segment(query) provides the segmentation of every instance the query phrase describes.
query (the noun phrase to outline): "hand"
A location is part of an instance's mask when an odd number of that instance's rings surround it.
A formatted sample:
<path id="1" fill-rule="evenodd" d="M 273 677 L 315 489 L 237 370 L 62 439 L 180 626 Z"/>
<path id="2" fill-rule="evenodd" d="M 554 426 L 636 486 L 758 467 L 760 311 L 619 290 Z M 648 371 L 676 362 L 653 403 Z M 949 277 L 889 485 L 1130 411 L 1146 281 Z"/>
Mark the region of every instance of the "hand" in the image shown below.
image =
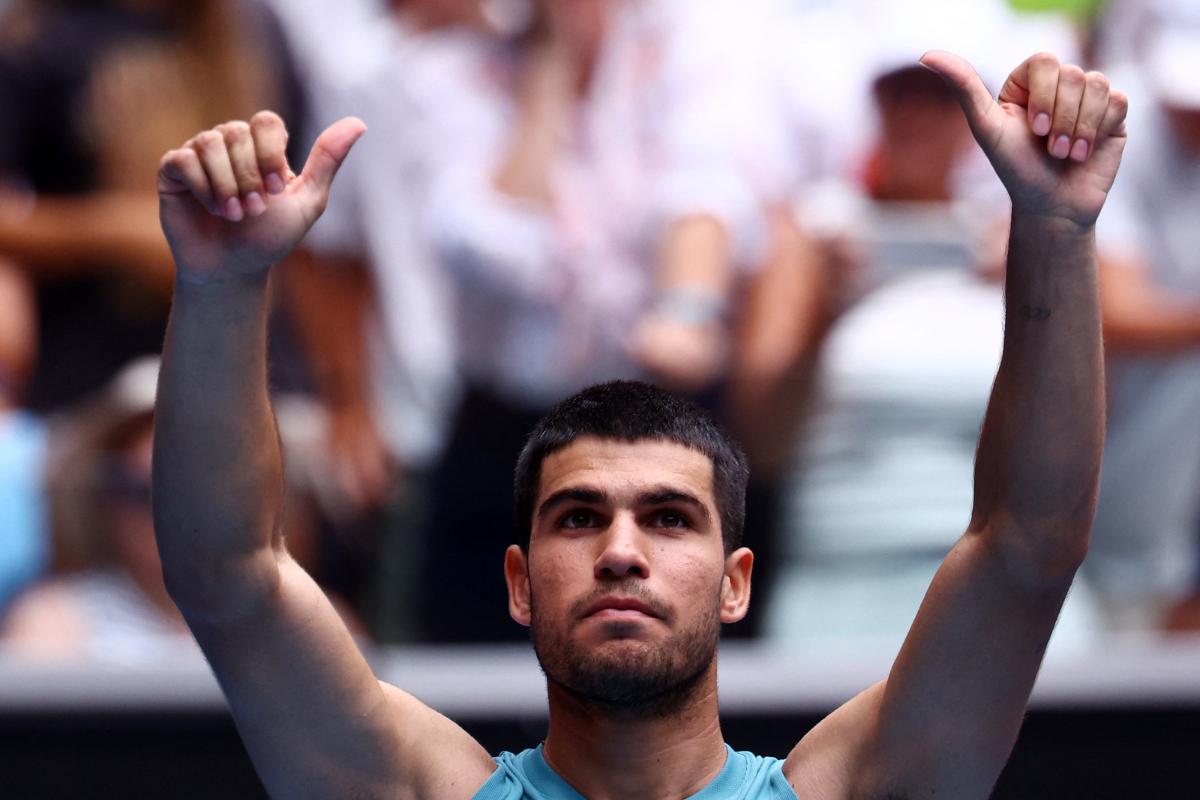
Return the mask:
<path id="1" fill-rule="evenodd" d="M 656 375 L 670 388 L 682 391 L 699 391 L 713 384 L 725 370 L 729 355 L 729 347 L 723 327 L 717 322 L 700 324 L 681 321 L 655 314 L 643 320 L 637 327 L 631 347 L 632 356 L 645 368 Z"/>
<path id="2" fill-rule="evenodd" d="M 611 19 L 614 14 L 613 4 L 607 0 L 571 0 L 571 2 L 556 2 L 552 1 L 545 4 L 547 31 L 551 38 L 565 45 L 573 51 L 582 54 L 593 54 L 597 52 L 611 23 Z"/>
<path id="3" fill-rule="evenodd" d="M 169 151 L 161 161 L 158 176 L 160 218 L 181 279 L 201 284 L 236 276 L 262 273 L 289 253 L 324 210 L 335 173 L 365 127 L 357 118 L 345 118 L 333 124 L 319 136 L 299 177 L 288 167 L 285 151 L 288 135 L 282 120 L 274 112 L 262 111 L 247 122 L 229 122 L 197 135 L 179 149 Z"/>
<path id="4" fill-rule="evenodd" d="M 1086 72 L 1074 65 L 1060 65 L 1055 57 L 1045 53 L 1032 56 L 1015 69 L 1002 88 L 997 103 L 967 61 L 946 52 L 931 51 L 920 62 L 943 77 L 955 91 L 976 138 L 1011 195 L 1015 212 L 1065 219 L 1085 227 L 1094 224 L 1116 174 L 1126 140 L 1125 119 L 1129 102 L 1123 93 L 1110 89 L 1108 79 L 1100 72 Z"/>

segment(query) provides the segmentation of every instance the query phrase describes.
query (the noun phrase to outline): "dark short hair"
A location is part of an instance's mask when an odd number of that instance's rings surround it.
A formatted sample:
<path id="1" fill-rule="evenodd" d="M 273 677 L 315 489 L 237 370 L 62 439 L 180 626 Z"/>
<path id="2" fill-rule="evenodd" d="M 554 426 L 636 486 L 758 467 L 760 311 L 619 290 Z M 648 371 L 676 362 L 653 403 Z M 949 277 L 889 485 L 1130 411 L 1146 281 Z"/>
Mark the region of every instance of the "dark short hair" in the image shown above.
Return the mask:
<path id="1" fill-rule="evenodd" d="M 644 440 L 665 440 L 683 445 L 706 455 L 712 461 L 714 497 L 719 514 L 725 553 L 730 553 L 740 545 L 745 521 L 745 496 L 749 473 L 747 458 L 738 444 L 705 412 L 690 402 L 653 385 L 636 381 L 614 381 L 590 387 L 564 400 L 537 423 L 529 436 L 517 462 L 514 485 L 518 541 L 527 551 L 532 531 L 533 513 L 539 489 L 542 464 L 546 457 L 565 448 L 579 437 L 590 436 L 629 442 Z"/>

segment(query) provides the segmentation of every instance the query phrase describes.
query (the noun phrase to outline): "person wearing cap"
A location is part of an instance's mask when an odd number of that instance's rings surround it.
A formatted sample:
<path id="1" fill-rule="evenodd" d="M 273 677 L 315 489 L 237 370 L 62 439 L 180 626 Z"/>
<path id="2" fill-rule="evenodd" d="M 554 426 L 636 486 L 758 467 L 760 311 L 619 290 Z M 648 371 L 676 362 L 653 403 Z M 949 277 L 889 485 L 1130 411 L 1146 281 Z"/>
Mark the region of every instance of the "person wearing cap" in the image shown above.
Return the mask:
<path id="1" fill-rule="evenodd" d="M 1140 131 L 1126 153 L 1121 179 L 1116 182 L 1097 233 L 1101 256 L 1102 302 L 1109 381 L 1108 438 L 1092 552 L 1085 573 L 1103 601 L 1108 624 L 1115 629 L 1155 627 L 1167 622 L 1174 605 L 1196 590 L 1200 523 L 1200 428 L 1194 421 L 1200 406 L 1200 206 L 1200 5 L 1180 2 L 1148 3 L 1132 61 L 1113 65 L 1109 72 L 1133 89 L 1130 116 Z"/>
<path id="2" fill-rule="evenodd" d="M 797 198 L 797 217 L 825 244 L 830 276 L 822 317 L 831 321 L 814 342 L 812 391 L 788 476 L 782 574 L 768 621 L 770 638 L 802 651 L 853 644 L 888 651 L 901 643 L 933 575 L 958 537 L 972 505 L 971 465 L 1002 345 L 1004 245 L 1008 227 L 1009 200 L 973 140 L 950 87 L 916 62 L 922 52 L 938 40 L 959 51 L 987 55 L 975 66 L 987 84 L 1000 86 L 1005 76 L 997 62 L 1011 63 L 1014 42 L 1053 52 L 1072 47 L 1073 31 L 1058 17 L 1030 22 L 997 4 L 924 0 L 882 7 L 857 34 L 866 53 L 858 65 L 873 113 L 858 127 L 872 134 L 852 169 L 810 186 Z M 1056 625 L 1055 646 L 1083 637 L 1092 626 L 1077 583 Z"/>
<path id="3" fill-rule="evenodd" d="M 42 658 L 106 658 L 111 660 L 165 663 L 196 652 L 183 620 L 164 587 L 155 543 L 150 504 L 150 464 L 157 357 L 146 357 L 130 363 L 99 392 L 58 423 L 50 493 L 55 509 L 57 559 L 74 567 L 35 583 L 15 599 L 0 631 L 11 652 Z"/>

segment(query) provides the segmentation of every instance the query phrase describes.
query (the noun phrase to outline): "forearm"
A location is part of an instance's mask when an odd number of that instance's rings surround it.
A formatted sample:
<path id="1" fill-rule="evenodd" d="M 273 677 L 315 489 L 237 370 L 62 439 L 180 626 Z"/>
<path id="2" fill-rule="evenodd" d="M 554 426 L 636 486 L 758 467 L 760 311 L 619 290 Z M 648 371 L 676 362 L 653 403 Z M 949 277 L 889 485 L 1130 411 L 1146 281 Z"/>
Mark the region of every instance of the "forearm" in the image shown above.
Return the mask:
<path id="1" fill-rule="evenodd" d="M 27 212 L 0 216 L 0 250 L 23 263 L 27 269 L 48 275 L 69 274 L 104 264 L 113 264 L 136 276 L 138 281 L 152 290 L 167 295 L 171 290 L 172 266 L 169 250 L 157 222 L 157 196 L 149 193 L 104 193 L 77 197 L 41 196 Z"/>
<path id="2" fill-rule="evenodd" d="M 289 260 L 286 272 L 280 275 L 278 286 L 295 324 L 322 399 L 331 407 L 365 404 L 369 395 L 365 330 L 365 322 L 372 309 L 370 278 L 367 265 L 358 259 L 323 259 L 306 250 L 298 250 Z"/>
<path id="3" fill-rule="evenodd" d="M 1003 354 L 983 428 L 976 464 L 973 529 L 1003 529 L 1004 535 L 1021 538 L 1022 551 L 1068 569 L 1081 558 L 1094 509 L 1104 430 L 1104 389 L 1094 229 L 1014 214 L 1006 282 L 1006 316 Z"/>
<path id="4" fill-rule="evenodd" d="M 549 204 L 553 201 L 551 178 L 552 169 L 562 148 L 571 108 L 570 69 L 565 55 L 548 47 L 533 55 L 526 79 L 520 118 L 509 146 L 495 173 L 494 184 L 497 190 L 512 197 Z"/>
<path id="5" fill-rule="evenodd" d="M 1192 298 L 1175 297 L 1151 283 L 1144 269 L 1136 265 L 1103 259 L 1101 265 L 1101 306 L 1103 315 L 1105 344 L 1111 351 L 1135 354 L 1169 354 L 1200 348 L 1200 302 Z"/>
<path id="6" fill-rule="evenodd" d="M 794 442 L 811 389 L 813 367 L 829 293 L 827 270 L 816 244 L 785 212 L 772 215 L 772 251 L 763 268 L 751 279 L 740 307 L 734 334 L 736 351 L 731 364 L 729 381 L 730 405 L 736 429 L 758 476 L 777 477 L 787 469 L 794 454 Z"/>
<path id="7" fill-rule="evenodd" d="M 508 151 L 496 172 L 494 182 L 495 188 L 503 194 L 516 198 L 533 201 L 549 205 L 553 199 L 550 177 L 550 162 L 556 149 L 554 138 L 548 126 L 542 125 L 540 120 L 527 120 L 521 124 Z"/>
<path id="8" fill-rule="evenodd" d="M 282 546 L 280 524 L 283 494 L 281 453 L 267 392 L 266 359 L 267 278 L 265 274 L 206 286 L 179 281 L 164 346 L 155 419 L 154 486 L 155 527 L 166 580 L 175 601 L 187 615 L 208 617 L 234 614 L 270 591 L 278 577 L 276 557 Z"/>
<path id="9" fill-rule="evenodd" d="M 727 301 L 733 282 L 733 258 L 729 234 L 724 224 L 715 217 L 705 214 L 697 214 L 680 218 L 668 228 L 660 247 L 656 280 L 658 291 L 666 293 L 682 289 L 703 293 L 721 301 Z"/>

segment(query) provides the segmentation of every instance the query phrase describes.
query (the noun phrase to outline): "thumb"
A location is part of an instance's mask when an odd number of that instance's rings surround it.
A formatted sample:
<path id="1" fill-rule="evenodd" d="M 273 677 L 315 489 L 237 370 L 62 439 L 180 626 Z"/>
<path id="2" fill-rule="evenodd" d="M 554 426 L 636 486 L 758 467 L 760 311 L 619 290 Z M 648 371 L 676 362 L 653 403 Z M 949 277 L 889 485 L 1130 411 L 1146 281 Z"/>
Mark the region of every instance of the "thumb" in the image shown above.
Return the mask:
<path id="1" fill-rule="evenodd" d="M 928 52 L 920 58 L 920 63 L 943 78 L 952 89 L 971 127 L 976 132 L 977 138 L 988 130 L 989 113 L 995 105 L 993 97 L 973 67 L 964 59 L 949 52 L 933 50 Z"/>
<path id="2" fill-rule="evenodd" d="M 356 117 L 346 117 L 334 123 L 321 133 L 314 145 L 299 177 L 303 182 L 307 191 L 314 193 L 322 203 L 328 196 L 334 177 L 353 145 L 366 130 L 366 124 Z"/>

